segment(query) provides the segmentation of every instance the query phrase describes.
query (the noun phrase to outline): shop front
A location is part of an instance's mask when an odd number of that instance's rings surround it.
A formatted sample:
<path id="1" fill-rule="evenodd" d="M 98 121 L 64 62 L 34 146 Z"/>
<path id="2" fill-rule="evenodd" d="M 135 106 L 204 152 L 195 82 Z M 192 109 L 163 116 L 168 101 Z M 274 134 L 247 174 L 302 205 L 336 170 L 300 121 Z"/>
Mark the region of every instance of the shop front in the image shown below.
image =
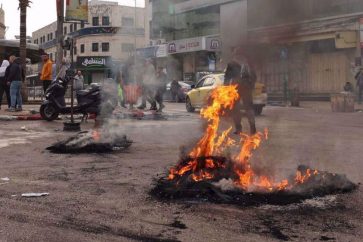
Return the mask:
<path id="1" fill-rule="evenodd" d="M 199 37 L 177 40 L 168 43 L 169 63 L 173 63 L 169 65 L 168 72 L 173 73 L 174 77 L 180 80 L 189 81 L 196 81 L 197 79 L 198 73 L 205 72 L 213 72 L 220 71 L 219 62 L 221 50 L 221 42 L 219 36 L 202 36 L 204 37 Z"/>
<path id="2" fill-rule="evenodd" d="M 112 61 L 110 56 L 84 56 L 80 57 L 77 57 L 77 62 L 76 66 L 77 70 L 78 70 L 82 71 L 83 77 L 84 75 L 85 84 L 98 83 L 102 82 L 104 79 L 109 77 L 110 75 L 112 65 Z"/>

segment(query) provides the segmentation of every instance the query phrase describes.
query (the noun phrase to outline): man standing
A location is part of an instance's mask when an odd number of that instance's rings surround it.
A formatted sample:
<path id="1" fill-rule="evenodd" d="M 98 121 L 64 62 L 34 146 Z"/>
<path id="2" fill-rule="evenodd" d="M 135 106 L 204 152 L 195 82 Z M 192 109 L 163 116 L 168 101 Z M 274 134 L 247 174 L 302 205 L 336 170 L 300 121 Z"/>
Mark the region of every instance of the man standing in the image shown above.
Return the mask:
<path id="1" fill-rule="evenodd" d="M 166 90 L 167 78 L 166 74 L 164 73 L 163 69 L 164 68 L 159 66 L 157 69 L 156 75 L 157 83 L 157 88 L 155 98 L 156 102 L 160 105 L 159 106 L 158 112 L 162 112 L 162 111 L 165 106 L 163 103 L 163 96 Z"/>
<path id="2" fill-rule="evenodd" d="M 149 59 L 147 60 L 146 60 L 143 67 L 144 71 L 142 78 L 142 85 L 141 83 L 142 89 L 142 102 L 140 106 L 138 106 L 138 109 L 145 109 L 146 107 L 146 101 L 147 101 L 151 104 L 150 110 L 156 110 L 156 102 L 154 98 L 154 97 L 156 90 L 156 79 L 155 68 L 151 60 Z"/>
<path id="3" fill-rule="evenodd" d="M 233 49 L 233 60 L 229 62 L 225 72 L 225 85 L 233 85 L 237 84 L 239 98 L 236 102 L 233 108 L 232 112 L 232 116 L 235 126 L 235 134 L 238 134 L 242 132 L 242 127 L 241 123 L 242 117 L 241 108 L 245 109 L 248 120 L 250 127 L 250 133 L 255 135 L 256 131 L 255 120 L 253 105 L 253 96 L 252 94 L 255 86 L 256 76 L 255 72 L 251 69 L 245 57 L 244 56 L 241 48 L 238 47 Z M 243 105 L 241 104 L 241 100 L 243 101 Z"/>
<path id="4" fill-rule="evenodd" d="M 358 90 L 358 103 L 360 104 L 362 103 L 363 87 L 363 69 L 362 67 L 356 77 Z"/>
<path id="5" fill-rule="evenodd" d="M 47 53 L 43 53 L 42 57 L 43 63 L 43 65 L 41 73 L 40 80 L 43 81 L 43 87 L 44 93 L 45 93 L 51 83 L 52 79 L 52 67 L 53 63 L 52 62 L 49 58 L 49 56 Z"/>
<path id="6" fill-rule="evenodd" d="M 2 62 L 0 69 L 0 108 L 1 110 L 2 101 L 4 92 L 5 92 L 7 100 L 8 108 L 10 108 L 11 101 L 10 94 L 10 89 L 6 82 L 5 77 L 5 73 L 7 68 L 10 64 L 8 60 L 6 59 L 5 58 Z"/>
<path id="7" fill-rule="evenodd" d="M 21 66 L 20 59 L 12 55 L 9 60 L 10 61 L 10 65 L 7 69 L 5 74 L 7 83 L 10 87 L 11 105 L 8 111 L 12 112 L 17 111 L 22 111 L 22 103 L 21 88 L 22 82 L 25 78 L 25 73 Z"/>
<path id="8" fill-rule="evenodd" d="M 74 90 L 77 94 L 77 92 L 84 89 L 84 78 L 81 71 L 79 70 L 78 69 L 76 76 L 75 74 L 74 83 Z"/>

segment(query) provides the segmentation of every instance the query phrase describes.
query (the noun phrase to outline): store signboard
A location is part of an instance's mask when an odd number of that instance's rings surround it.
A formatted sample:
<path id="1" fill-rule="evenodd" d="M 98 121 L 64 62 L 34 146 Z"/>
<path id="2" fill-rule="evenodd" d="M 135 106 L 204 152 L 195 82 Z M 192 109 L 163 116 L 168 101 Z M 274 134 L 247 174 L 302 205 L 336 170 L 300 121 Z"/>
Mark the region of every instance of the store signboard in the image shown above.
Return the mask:
<path id="1" fill-rule="evenodd" d="M 205 50 L 210 51 L 220 51 L 221 49 L 221 41 L 219 37 L 209 37 L 203 36 L 205 37 L 198 37 L 194 38 L 184 39 L 173 41 L 168 44 L 168 53 L 171 54 L 184 53 L 189 52 L 193 52 Z"/>
<path id="2" fill-rule="evenodd" d="M 87 69 L 91 69 L 89 68 L 96 69 L 100 69 L 107 68 L 111 63 L 111 57 L 109 56 L 86 56 L 84 57 L 77 57 L 77 66 L 78 68 Z"/>
<path id="3" fill-rule="evenodd" d="M 65 18 L 68 22 L 69 20 L 76 21 L 83 21 L 87 22 L 88 20 L 88 0 L 66 0 L 66 14 Z"/>
<path id="4" fill-rule="evenodd" d="M 203 45 L 204 43 L 205 45 L 204 38 L 202 37 L 197 37 L 195 38 L 183 39 L 174 41 L 169 43 L 168 46 L 168 53 L 170 54 L 181 53 L 199 51 L 205 49 Z"/>
<path id="5" fill-rule="evenodd" d="M 138 56 L 145 58 L 161 58 L 169 56 L 167 51 L 168 45 L 166 44 L 162 44 L 164 45 L 159 45 L 142 48 L 137 49 L 136 51 Z"/>
<path id="6" fill-rule="evenodd" d="M 168 53 L 167 48 L 168 50 L 168 45 L 166 44 L 162 44 L 164 45 L 157 45 L 156 48 L 155 57 L 160 58 L 169 56 L 168 55 Z"/>

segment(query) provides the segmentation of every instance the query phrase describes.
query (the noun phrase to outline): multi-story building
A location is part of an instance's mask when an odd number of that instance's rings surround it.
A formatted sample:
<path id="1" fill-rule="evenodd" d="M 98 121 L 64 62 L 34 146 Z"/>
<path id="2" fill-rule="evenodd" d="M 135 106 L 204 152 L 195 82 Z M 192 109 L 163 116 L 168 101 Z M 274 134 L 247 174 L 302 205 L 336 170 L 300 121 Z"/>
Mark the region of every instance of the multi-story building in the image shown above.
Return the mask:
<path id="1" fill-rule="evenodd" d="M 224 35 L 228 37 L 225 43 L 237 36 L 238 32 L 242 32 L 242 28 L 239 30 L 235 29 L 228 35 L 225 26 L 239 23 L 238 27 L 240 28 L 242 20 L 239 14 L 232 16 L 228 14 L 223 14 L 229 10 L 236 12 L 244 6 L 239 1 L 227 0 L 177 0 L 173 1 L 157 0 L 152 0 L 152 12 L 151 35 L 153 39 L 165 39 L 168 44 L 168 72 L 172 74 L 173 78 L 188 80 L 194 80 L 198 79 L 198 73 L 223 70 L 223 57 L 222 44 Z"/>
<path id="2" fill-rule="evenodd" d="M 248 4 L 248 33 L 249 43 L 257 44 L 250 48 L 259 71 L 259 79 L 267 84 L 268 93 L 280 95 L 290 88 L 298 89 L 302 95 L 309 97 L 314 96 L 327 98 L 333 93 L 342 91 L 346 82 L 355 82 L 353 73 L 356 66 L 361 66 L 360 26 L 363 16 L 363 5 L 361 0 L 307 0 L 303 1 L 295 0 L 276 0 L 272 2 L 268 0 L 250 0 Z"/>
<path id="3" fill-rule="evenodd" d="M 136 48 L 144 47 L 149 41 L 148 37 L 149 25 L 145 16 L 145 8 L 133 7 L 120 5 L 116 2 L 93 0 L 89 2 L 89 16 L 88 23 L 64 23 L 64 35 L 72 38 L 76 41 L 73 51 L 76 68 L 82 70 L 87 82 L 99 81 L 109 75 L 110 70 L 116 65 L 119 65 L 126 61 L 134 52 Z M 40 45 L 40 48 L 44 49 L 55 60 L 57 55 L 56 50 L 57 39 L 56 36 L 57 23 L 55 22 L 38 30 L 33 33 L 33 42 Z M 64 51 L 63 56 L 70 56 L 70 51 Z"/>
<path id="4" fill-rule="evenodd" d="M 330 93 L 340 91 L 347 81 L 353 82 L 352 66 L 362 64 L 361 51 L 363 44 L 363 5 L 361 0 L 302 0 L 190 0 L 178 1 L 152 0 L 153 11 L 152 12 L 151 35 L 153 39 L 164 38 L 168 43 L 168 50 L 172 60 L 178 63 L 173 65 L 178 71 L 180 78 L 186 79 L 200 71 L 216 69 L 222 71 L 231 56 L 231 47 L 238 46 L 244 47 L 245 53 L 258 71 L 259 80 L 265 83 L 270 94 L 280 95 L 290 88 L 297 88 L 304 94 L 327 97 Z M 220 47 L 215 50 L 211 49 L 212 45 Z M 209 43 L 211 37 L 214 41 Z"/>
<path id="5" fill-rule="evenodd" d="M 5 32 L 6 28 L 5 23 L 5 13 L 2 7 L 2 6 L 1 4 L 0 11 L 0 39 L 4 39 L 5 37 Z"/>

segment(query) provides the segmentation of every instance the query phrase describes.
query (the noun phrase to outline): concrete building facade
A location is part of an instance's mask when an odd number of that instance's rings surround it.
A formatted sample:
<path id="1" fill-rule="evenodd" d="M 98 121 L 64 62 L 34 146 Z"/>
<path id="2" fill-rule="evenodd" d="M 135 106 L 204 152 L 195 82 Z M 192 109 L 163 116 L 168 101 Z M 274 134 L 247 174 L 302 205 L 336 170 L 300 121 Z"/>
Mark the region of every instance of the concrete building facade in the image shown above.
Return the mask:
<path id="1" fill-rule="evenodd" d="M 353 74 L 356 67 L 361 65 L 362 61 L 363 35 L 363 5 L 361 0 L 303 0 L 186 0 L 174 1 L 152 0 L 153 7 L 158 6 L 153 12 L 151 28 L 152 38 L 165 38 L 169 45 L 169 54 L 176 60 L 181 79 L 186 79 L 193 74 L 197 80 L 197 72 L 205 70 L 211 70 L 210 58 L 203 58 L 203 53 L 210 53 L 209 49 L 203 49 L 203 43 L 199 41 L 204 38 L 213 37 L 220 40 L 220 51 L 215 51 L 216 71 L 223 71 L 231 55 L 232 47 L 243 46 L 246 54 L 257 70 L 259 81 L 264 82 L 270 95 L 286 95 L 287 90 L 297 88 L 304 95 L 311 96 L 328 97 L 332 93 L 341 91 L 346 82 L 354 82 Z M 175 51 L 176 43 L 181 43 L 182 52 Z M 194 48 L 200 44 L 201 48 Z M 186 49 L 190 50 L 187 54 Z"/>
<path id="2" fill-rule="evenodd" d="M 140 48 L 146 46 L 149 41 L 148 35 L 149 27 L 145 13 L 145 8 L 137 8 L 120 5 L 116 2 L 93 0 L 89 2 L 89 14 L 88 23 L 65 23 L 63 33 L 67 36 L 75 40 L 75 45 L 73 51 L 76 68 L 82 70 L 84 74 L 86 82 L 97 82 L 108 75 L 112 68 L 116 65 L 120 65 L 126 61 L 134 52 L 136 48 Z M 54 22 L 38 30 L 33 33 L 33 42 L 40 45 L 40 48 L 44 49 L 55 60 L 57 55 L 56 44 L 57 44 L 56 35 L 57 23 Z M 70 51 L 63 51 L 62 55 L 66 57 L 70 58 Z"/>

